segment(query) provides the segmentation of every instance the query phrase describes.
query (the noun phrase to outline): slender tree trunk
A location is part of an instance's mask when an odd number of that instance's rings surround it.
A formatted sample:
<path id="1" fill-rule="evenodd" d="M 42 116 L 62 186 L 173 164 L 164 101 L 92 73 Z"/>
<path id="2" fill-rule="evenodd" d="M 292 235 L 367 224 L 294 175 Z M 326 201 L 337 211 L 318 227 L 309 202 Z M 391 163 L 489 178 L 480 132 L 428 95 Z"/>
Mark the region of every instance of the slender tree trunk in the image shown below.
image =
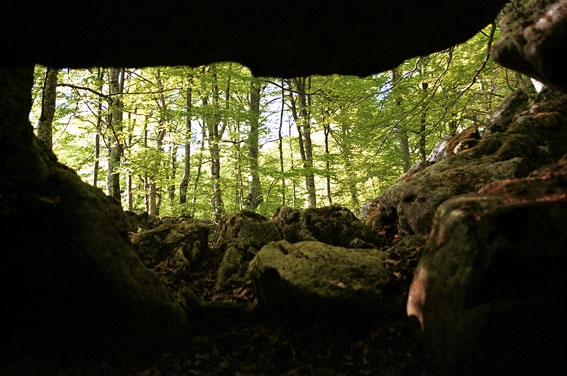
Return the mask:
<path id="1" fill-rule="evenodd" d="M 220 161 L 220 141 L 222 132 L 219 132 L 219 125 L 220 121 L 219 116 L 219 100 L 218 77 L 214 66 L 212 66 L 213 72 L 212 99 L 212 116 L 207 116 L 208 122 L 209 144 L 211 163 L 211 175 L 213 195 L 212 200 L 213 215 L 214 219 L 218 221 L 224 212 L 224 205 L 222 197 L 222 191 L 220 183 L 220 170 L 221 166 Z"/>
<path id="2" fill-rule="evenodd" d="M 110 68 L 110 72 L 109 83 L 111 99 L 110 108 L 110 119 L 109 123 L 110 133 L 110 141 L 108 163 L 107 187 L 108 195 L 114 198 L 121 204 L 120 185 L 120 179 L 119 170 L 121 161 L 122 149 L 120 142 L 122 127 L 122 105 L 120 97 L 124 82 L 123 70 L 119 68 Z"/>
<path id="3" fill-rule="evenodd" d="M 193 192 L 191 204 L 191 217 L 195 216 L 194 215 L 197 196 L 197 191 L 202 169 L 203 156 L 205 152 L 205 141 L 207 137 L 206 134 L 206 129 L 204 124 L 201 129 L 202 138 L 201 140 L 201 144 L 198 163 L 197 168 L 195 179 L 193 187 Z"/>
<path id="4" fill-rule="evenodd" d="M 169 199 L 172 204 L 175 200 L 175 187 L 176 189 L 175 182 L 176 178 L 177 160 L 177 147 L 176 143 L 173 142 L 171 146 L 170 155 L 171 169 L 170 180 L 170 184 L 168 189 L 168 193 Z"/>
<path id="5" fill-rule="evenodd" d="M 129 211 L 133 211 L 133 202 L 132 179 L 132 175 L 129 167 L 126 172 L 126 190 L 127 188 L 126 196 L 128 208 Z M 129 111 L 128 116 L 128 151 L 132 147 L 133 137 L 133 131 L 135 128 L 135 118 L 132 122 L 131 114 Z"/>
<path id="6" fill-rule="evenodd" d="M 102 130 L 102 111 L 103 99 L 100 95 L 98 99 L 97 114 L 96 130 L 95 143 L 95 159 L 93 171 L 93 186 L 96 188 L 98 184 L 98 176 L 100 160 L 100 137 Z M 99 92 L 103 93 L 102 92 L 103 88 L 103 69 L 99 67 L 98 70 L 97 77 L 99 84 Z"/>
<path id="7" fill-rule="evenodd" d="M 93 185 L 96 189 L 98 185 L 98 177 L 100 154 L 100 134 L 97 132 L 95 136 L 95 160 L 93 170 Z"/>
<path id="8" fill-rule="evenodd" d="M 235 211 L 243 209 L 244 194 L 243 190 L 242 169 L 242 153 L 240 143 L 241 142 L 240 135 L 240 124 L 236 123 L 234 132 L 233 143 L 235 147 L 234 153 L 235 167 L 236 172 L 235 191 Z"/>
<path id="9" fill-rule="evenodd" d="M 455 135 L 457 132 L 458 123 L 457 118 L 457 114 L 453 112 L 452 112 L 450 120 L 448 125 L 449 129 L 449 134 Z"/>
<path id="10" fill-rule="evenodd" d="M 300 152 L 305 172 L 305 178 L 308 203 L 309 207 L 316 207 L 316 193 L 313 166 L 312 146 L 310 130 L 310 116 L 306 96 L 305 86 L 307 81 L 306 78 L 294 78 L 293 81 L 298 97 L 298 103 L 296 104 L 292 97 L 291 105 L 292 103 L 292 114 L 296 123 L 297 128 L 299 135 L 298 139 Z"/>
<path id="11" fill-rule="evenodd" d="M 304 95 L 300 96 L 300 103 L 302 108 L 301 112 L 303 121 L 303 133 L 305 140 L 305 153 L 308 172 L 306 178 L 306 182 L 308 194 L 309 207 L 316 207 L 316 191 L 313 167 L 314 167 L 313 152 L 311 137 L 310 119 L 311 97 L 307 97 L 307 103 L 305 103 L 306 97 L 306 90 L 305 85 L 307 80 L 309 90 L 311 87 L 311 77 L 308 77 L 308 79 L 304 81 L 302 86 Z"/>
<path id="12" fill-rule="evenodd" d="M 132 177 L 131 172 L 129 169 L 126 173 L 127 187 L 127 201 L 128 209 L 129 211 L 133 211 L 133 201 L 132 182 Z"/>
<path id="13" fill-rule="evenodd" d="M 411 168 L 411 160 L 409 146 L 409 140 L 407 132 L 405 129 L 401 129 L 399 137 L 400 137 L 400 148 L 403 167 L 403 171 L 406 172 Z"/>
<path id="14" fill-rule="evenodd" d="M 411 167 L 411 160 L 409 146 L 409 138 L 407 132 L 403 124 L 399 126 L 399 134 L 400 152 L 402 160 L 403 170 L 406 173 Z M 397 68 L 391 70 L 392 76 L 392 86 L 396 85 L 398 78 L 398 73 Z M 397 108 L 399 109 L 401 105 L 401 101 L 400 96 L 396 95 L 395 103 Z"/>
<path id="15" fill-rule="evenodd" d="M 263 200 L 261 184 L 258 170 L 259 168 L 258 158 L 259 150 L 259 128 L 260 106 L 260 95 L 261 89 L 257 79 L 252 79 L 250 86 L 250 93 L 249 126 L 249 130 L 247 142 L 248 148 L 248 166 L 249 170 L 248 187 L 248 196 L 246 202 L 246 209 L 255 210 Z"/>
<path id="16" fill-rule="evenodd" d="M 286 201 L 286 183 L 284 167 L 283 144 L 282 131 L 284 110 L 285 106 L 285 97 L 284 80 L 282 79 L 281 83 L 282 87 L 281 102 L 280 119 L 279 121 L 278 140 L 280 168 L 282 190 L 281 205 L 285 207 Z"/>
<path id="17" fill-rule="evenodd" d="M 144 196 L 145 210 L 148 214 L 150 211 L 149 187 L 149 175 L 147 169 L 144 172 L 143 182 Z M 144 149 L 148 149 L 148 120 L 149 116 L 147 115 L 146 114 L 145 119 L 143 134 L 143 137 Z"/>
<path id="18" fill-rule="evenodd" d="M 162 92 L 159 97 L 158 108 L 159 106 L 160 114 L 156 138 L 156 149 L 158 157 L 155 161 L 155 170 L 154 174 L 150 176 L 149 193 L 149 198 L 150 202 L 149 209 L 149 214 L 159 216 L 159 209 L 161 202 L 161 196 L 158 192 L 157 181 L 157 175 L 161 165 L 161 156 L 163 153 L 163 142 L 166 132 L 166 128 L 165 124 L 167 107 L 165 101 L 165 96 Z M 156 80 L 159 91 L 163 91 L 163 84 L 162 84 L 160 71 L 159 68 L 156 72 Z"/>
<path id="19" fill-rule="evenodd" d="M 331 178 L 330 160 L 329 141 L 330 125 L 325 120 L 323 121 L 324 131 L 325 157 L 326 177 L 327 196 L 329 205 L 332 205 Z"/>
<path id="20" fill-rule="evenodd" d="M 182 204 L 186 203 L 186 196 L 190 178 L 191 158 L 191 147 L 192 125 L 191 119 L 192 115 L 192 79 L 190 79 L 186 91 L 186 127 L 185 146 L 184 167 L 184 171 L 181 184 L 180 185 L 180 203 Z"/>
<path id="21" fill-rule="evenodd" d="M 52 148 L 52 125 L 56 107 L 56 94 L 58 69 L 48 67 L 46 71 L 43 90 L 42 105 L 41 115 L 39 119 L 37 133 L 38 138 L 50 149 Z"/>
<path id="22" fill-rule="evenodd" d="M 291 134 L 292 136 L 292 129 L 291 122 L 289 122 L 288 127 L 289 149 L 290 147 L 290 163 L 291 171 L 294 171 L 295 167 L 294 160 L 293 148 L 292 139 Z M 292 207 L 297 207 L 297 201 L 296 186 L 295 177 L 292 177 Z M 293 99 L 292 101 L 291 100 L 293 106 Z"/>
<path id="23" fill-rule="evenodd" d="M 427 109 L 424 104 L 422 110 L 420 120 L 419 143 L 420 162 L 424 162 L 427 158 L 426 147 L 426 125 Z M 428 90 L 428 83 L 424 82 L 422 85 L 422 89 L 424 93 Z"/>
<path id="24" fill-rule="evenodd" d="M 360 205 L 360 202 L 358 198 L 357 184 L 357 180 L 356 176 L 352 170 L 351 154 L 350 131 L 347 126 L 343 125 L 341 128 L 342 136 L 342 141 L 340 145 L 343 161 L 344 170 L 347 177 L 346 182 L 351 198 L 351 204 L 354 209 L 358 209 Z"/>

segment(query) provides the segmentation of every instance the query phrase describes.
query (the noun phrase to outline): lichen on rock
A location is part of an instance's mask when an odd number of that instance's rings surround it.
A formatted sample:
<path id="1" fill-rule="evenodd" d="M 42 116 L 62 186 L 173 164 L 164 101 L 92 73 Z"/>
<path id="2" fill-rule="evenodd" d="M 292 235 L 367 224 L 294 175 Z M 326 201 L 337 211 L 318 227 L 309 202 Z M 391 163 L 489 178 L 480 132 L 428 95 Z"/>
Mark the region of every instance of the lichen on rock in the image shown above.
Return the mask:
<path id="1" fill-rule="evenodd" d="M 280 228 L 285 239 L 292 243 L 303 241 L 320 241 L 329 244 L 349 248 L 376 248 L 383 245 L 383 240 L 376 234 L 371 231 L 347 208 L 335 205 L 326 207 L 302 209 L 286 207 L 281 207 L 277 209 L 272 219 Z"/>
<path id="2" fill-rule="evenodd" d="M 479 192 L 455 197 L 443 203 L 437 211 L 433 230 L 426 244 L 409 293 L 408 314 L 417 316 L 422 325 L 424 338 L 440 364 L 477 367 L 484 363 L 503 371 L 537 366 L 551 371 L 561 364 L 562 354 L 567 350 L 564 342 L 567 326 L 561 318 L 567 314 L 566 290 L 563 275 L 567 262 L 567 163 L 563 159 L 558 164 L 539 170 L 529 177 L 490 183 Z"/>
<path id="3" fill-rule="evenodd" d="M 349 311 L 361 313 L 378 312 L 381 306 L 383 296 L 382 289 L 388 280 L 384 266 L 385 252 L 372 249 L 350 249 L 331 245 L 315 241 L 304 241 L 293 244 L 283 240 L 270 243 L 263 247 L 250 264 L 248 272 L 256 287 L 258 293 L 266 304 L 273 309 L 292 314 L 311 312 L 317 317 L 324 317 L 330 314 L 329 310 Z"/>

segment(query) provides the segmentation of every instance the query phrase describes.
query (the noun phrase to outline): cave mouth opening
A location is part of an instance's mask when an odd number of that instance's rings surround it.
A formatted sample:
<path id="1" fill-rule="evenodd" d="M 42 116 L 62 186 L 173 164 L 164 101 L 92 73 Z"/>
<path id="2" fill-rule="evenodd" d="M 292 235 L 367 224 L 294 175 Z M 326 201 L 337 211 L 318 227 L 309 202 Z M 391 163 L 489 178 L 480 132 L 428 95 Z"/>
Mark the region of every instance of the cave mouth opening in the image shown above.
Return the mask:
<path id="1" fill-rule="evenodd" d="M 127 218 L 115 199 L 109 198 L 92 185 L 83 183 L 77 173 L 57 162 L 57 158 L 33 134 L 28 117 L 33 97 L 29 92 L 34 77 L 31 69 L 1 69 L 0 70 L 0 100 L 2 107 L 0 121 L 1 178 L 0 183 L 1 211 L 0 226 L 14 241 L 6 256 L 3 277 L 12 282 L 3 286 L 1 292 L 12 305 L 1 331 L 11 340 L 5 345 L 7 361 L 2 364 L 8 374 L 24 369 L 41 372 L 52 370 L 57 373 L 62 368 L 87 369 L 97 374 L 142 372 L 146 374 L 192 372 L 216 374 L 224 372 L 244 370 L 253 374 L 294 372 L 298 374 L 305 373 L 352 372 L 369 373 L 389 370 L 391 374 L 422 373 L 431 360 L 411 334 L 412 330 L 418 330 L 405 316 L 405 303 L 413 272 L 423 254 L 422 262 L 430 267 L 438 261 L 430 242 L 424 247 L 427 235 L 435 236 L 436 247 L 452 248 L 457 234 L 470 234 L 462 226 L 474 226 L 486 213 L 476 209 L 483 205 L 487 213 L 484 224 L 509 209 L 498 209 L 499 201 L 490 201 L 493 197 L 477 197 L 469 202 L 462 198 L 447 201 L 439 216 L 434 216 L 436 207 L 445 201 L 435 194 L 450 194 L 445 183 L 453 178 L 467 178 L 466 182 L 455 186 L 455 195 L 460 193 L 487 177 L 479 164 L 472 163 L 475 167 L 474 174 L 465 174 L 463 164 L 469 162 L 472 155 L 481 156 L 483 161 L 505 178 L 517 168 L 536 169 L 535 165 L 555 162 L 561 143 L 561 137 L 549 137 L 534 150 L 521 134 L 528 130 L 535 137 L 545 137 L 550 129 L 560 130 L 564 113 L 560 106 L 540 100 L 538 108 L 522 108 L 523 120 L 517 120 L 513 111 L 491 124 L 494 133 L 487 138 L 480 139 L 471 132 L 458 140 L 459 151 L 453 148 L 451 162 L 441 160 L 434 163 L 417 165 L 400 183 L 417 186 L 422 200 L 402 200 L 408 196 L 399 188 L 387 190 L 376 206 L 380 211 L 375 218 L 388 221 L 387 211 L 395 208 L 398 224 L 388 223 L 388 230 L 381 228 L 372 233 L 358 221 L 350 210 L 337 206 L 300 210 L 292 208 L 279 209 L 279 215 L 271 219 L 246 211 L 215 217 L 227 200 L 217 200 L 215 180 L 222 189 L 223 180 L 217 178 L 213 168 L 210 176 L 214 209 L 212 217 L 219 222 L 216 226 L 211 222 L 195 221 L 187 215 L 181 216 L 154 217 L 130 213 Z M 483 10 L 477 3 L 459 4 L 458 10 L 449 2 L 429 7 L 419 2 L 399 13 L 397 7 L 388 8 L 393 17 L 381 27 L 393 28 L 397 16 L 402 13 L 406 23 L 400 21 L 398 38 L 377 38 L 383 30 L 376 27 L 373 13 L 357 10 L 354 17 L 343 19 L 356 21 L 357 27 L 340 27 L 342 37 L 338 38 L 334 26 L 310 23 L 311 33 L 301 28 L 285 27 L 299 34 L 284 33 L 288 42 L 280 44 L 266 43 L 266 36 L 243 31 L 231 21 L 226 28 L 234 33 L 214 31 L 203 49 L 198 51 L 199 43 L 186 43 L 195 47 L 193 58 L 185 51 L 168 47 L 188 42 L 186 35 L 177 42 L 172 38 L 160 39 L 144 33 L 148 49 L 139 48 L 143 44 L 136 37 L 126 49 L 119 46 L 106 49 L 104 53 L 94 48 L 86 54 L 70 57 L 63 48 L 47 43 L 38 43 L 39 47 L 28 55 L 13 54 L 16 63 L 42 62 L 50 66 L 62 66 L 61 62 L 76 59 L 67 66 L 155 65 L 158 61 L 169 64 L 182 60 L 192 62 L 196 65 L 227 58 L 248 62 L 253 71 L 263 76 L 277 75 L 290 77 L 291 84 L 296 86 L 290 102 L 296 104 L 297 119 L 291 114 L 289 119 L 302 123 L 302 93 L 306 104 L 313 105 L 315 91 L 307 93 L 308 83 L 313 86 L 319 78 L 308 78 L 311 73 L 348 72 L 362 75 L 391 68 L 408 56 L 419 55 L 454 44 L 457 39 L 464 40 L 495 16 L 499 4 L 492 3 Z M 258 111 L 250 110 L 256 104 L 257 82 L 250 74 L 238 86 L 234 72 L 227 73 L 226 64 L 216 64 L 216 68 L 204 68 L 206 75 L 200 78 L 198 101 L 201 117 L 194 126 L 207 130 L 201 134 L 216 135 L 214 125 L 223 127 L 225 123 L 214 119 L 227 102 L 231 108 L 239 103 L 245 111 L 236 114 L 226 127 L 235 126 L 237 119 L 250 128 L 259 120 Z M 557 169 L 539 171 L 541 175 L 524 180 L 511 176 L 512 183 L 492 183 L 483 194 L 505 193 L 513 195 L 512 205 L 528 205 L 527 209 L 507 214 L 507 218 L 515 218 L 514 214 L 529 212 L 532 219 L 554 216 L 561 219 L 562 211 L 561 166 L 559 162 Z M 439 333 L 445 333 L 443 328 L 427 325 L 427 319 L 439 313 L 440 323 L 453 321 L 442 314 L 448 313 L 446 296 L 461 298 L 462 292 L 445 291 L 442 285 L 436 292 L 426 295 L 445 309 L 425 308 L 424 317 L 426 329 L 424 343 L 434 348 L 435 361 L 459 362 L 472 342 L 493 339 L 477 326 L 479 336 L 454 336 L 447 342 L 440 340 Z M 147 128 L 154 132 L 147 145 L 159 149 L 158 143 L 164 123 L 160 123 L 160 117 L 172 112 L 164 104 L 166 91 L 165 68 L 153 67 L 149 76 L 141 75 L 139 88 L 144 82 L 152 88 L 152 100 L 156 107 L 139 117 L 134 117 L 133 105 L 129 122 L 139 124 L 148 119 Z M 531 301 L 518 317 L 525 318 L 543 311 L 538 308 L 553 306 L 552 314 L 535 316 L 542 322 L 553 322 L 558 329 L 557 333 L 565 333 L 564 325 L 553 319 L 565 313 L 553 303 L 562 299 L 554 299 L 553 292 L 543 298 Z M 392 108 L 407 106 L 416 110 L 414 116 L 416 129 L 423 125 L 421 113 L 434 108 L 420 105 L 427 102 L 432 107 L 436 101 L 417 95 L 414 103 L 407 99 L 401 101 L 391 100 Z M 113 99 L 121 96 L 110 81 L 106 87 L 108 95 L 102 97 L 109 115 L 104 121 L 110 127 L 120 106 L 132 106 L 135 101 L 116 103 Z M 318 274 L 329 273 L 327 280 L 317 282 L 317 289 L 307 290 L 301 277 L 309 274 L 300 269 L 306 259 L 314 262 L 325 258 L 324 264 L 309 264 Z M 254 176 L 248 185 L 252 188 L 248 200 L 239 192 L 234 194 L 247 209 L 267 208 L 271 198 L 278 202 L 278 196 L 264 195 L 259 202 L 254 194 Z M 371 175 L 369 166 L 376 167 L 377 151 L 368 151 L 357 163 L 361 169 L 345 175 L 345 182 L 360 177 L 358 171 L 366 171 L 365 178 Z M 427 98 L 441 80 L 430 79 L 426 81 L 417 79 L 413 84 L 413 92 Z M 437 78 L 459 55 L 456 47 L 440 53 Z M 295 155 L 297 164 L 302 167 L 299 178 L 305 186 L 306 202 L 310 203 L 311 182 L 302 175 L 317 166 L 303 165 L 298 149 Z M 473 77 L 464 87 L 484 84 L 475 68 L 489 66 L 485 43 L 480 43 L 483 47 L 479 56 L 486 56 L 486 62 L 481 58 L 473 68 Z M 455 262 L 451 270 L 441 269 L 440 274 L 463 267 L 454 277 L 457 285 L 468 275 L 469 266 L 458 264 L 468 257 L 447 258 Z M 92 78 L 89 94 L 82 94 L 77 82 L 65 86 L 76 98 L 93 94 L 100 82 Z M 514 156 L 517 151 L 538 153 L 535 164 L 525 165 Z M 497 330 L 503 324 L 505 333 L 519 326 L 517 321 L 507 326 L 505 319 L 491 322 L 485 328 Z M 488 249 L 508 240 L 486 232 L 486 247 L 481 249 Z M 346 183 L 342 188 L 342 198 L 356 207 L 352 186 Z M 272 163 L 270 191 L 280 182 L 276 158 Z M 388 72 L 385 76 L 372 75 L 385 81 L 379 89 L 391 89 L 395 72 Z M 303 10 L 313 15 L 322 10 L 325 16 L 333 15 L 337 10 L 331 7 L 307 8 Z M 565 345 L 555 347 L 543 357 L 553 366 L 558 365 L 556 353 Z M 123 371 L 107 366 L 105 361 L 125 364 L 130 360 L 138 364 Z M 308 307 L 307 313 L 291 318 L 281 306 L 288 308 Z M 526 199 L 522 195 L 526 192 L 538 192 L 539 187 L 546 187 L 547 196 Z M 318 194 L 317 180 L 314 184 L 315 200 L 335 202 L 332 195 Z M 357 278 L 371 275 L 374 286 L 379 285 L 382 289 L 369 289 Z M 364 37 L 383 42 L 380 49 L 365 48 Z M 560 239 L 565 229 L 547 226 L 551 239 Z M 453 131 L 464 125 L 451 122 L 451 112 L 445 105 L 448 116 L 445 127 Z M 218 140 L 199 144 L 212 147 L 208 152 L 211 166 Z M 228 92 L 227 83 L 231 84 L 230 92 L 241 90 L 240 95 L 225 101 L 222 94 Z M 508 124 L 513 124 L 516 137 L 508 139 L 502 136 Z M 320 324 L 330 312 L 334 312 L 334 320 L 331 329 Z M 107 36 L 108 47 L 116 35 L 99 34 L 98 46 L 107 45 L 103 41 Z M 550 240 L 545 243 L 551 251 L 547 256 L 556 257 L 556 242 Z M 414 68 L 429 59 L 432 68 L 436 63 L 433 58 L 416 58 L 413 63 Z M 106 137 L 110 145 L 124 133 L 110 132 Z M 490 262 L 491 258 L 481 253 L 474 267 Z M 456 32 L 431 35 L 430 31 L 445 27 Z M 535 331 L 527 331 L 529 343 L 540 341 Z M 501 366 L 498 349 L 489 348 L 497 352 L 494 357 L 485 359 Z M 89 35 L 79 32 L 69 36 L 68 43 Z M 453 334 L 457 333 L 461 323 L 467 323 L 468 311 L 461 314 L 464 321 L 458 321 Z M 418 206 L 428 206 L 425 217 L 430 219 L 423 222 Z M 325 160 L 320 159 L 319 175 L 325 178 Z M 95 114 L 99 102 L 93 97 L 85 101 L 91 104 Z M 537 187 L 516 191 L 512 184 L 518 184 L 520 188 L 535 183 Z M 165 202 L 168 195 L 167 184 L 163 184 L 161 199 Z M 19 43 L 17 34 L 7 45 L 8 50 Z M 447 17 L 445 12 L 462 15 L 468 11 L 470 17 Z M 139 364 L 140 358 L 153 365 L 142 370 Z M 540 120 L 546 123 L 534 133 L 532 127 Z M 373 140 L 376 134 L 369 133 L 358 142 Z M 425 177 L 436 169 L 443 173 L 430 179 Z M 442 279 L 431 273 L 432 287 Z M 313 112 L 311 119 L 324 118 L 324 113 Z M 343 147 L 347 151 L 365 154 L 355 147 Z M 78 160 L 84 152 L 78 147 L 73 154 Z M 224 287 L 217 285 L 219 275 L 226 278 Z M 187 97 L 179 96 L 181 100 L 176 106 L 187 105 Z M 346 306 L 343 298 L 346 291 L 352 294 Z M 155 250 L 168 255 L 166 259 L 158 259 Z M 341 262 L 327 270 L 333 257 Z M 122 124 L 128 124 L 128 115 L 122 111 Z M 29 218 L 36 223 L 30 237 Z M 421 142 L 418 132 L 414 141 L 417 150 Z M 387 152 L 393 148 L 380 145 L 377 150 Z M 88 123 L 96 129 L 98 115 Z M 39 41 L 50 36 L 50 32 L 38 35 Z M 338 127 L 327 133 L 332 141 Z M 400 174 L 389 173 L 392 184 Z M 177 56 L 156 53 L 160 48 Z M 485 286 L 473 277 L 472 286 Z M 120 90 L 120 74 L 126 78 L 125 71 L 118 73 L 118 90 Z M 195 206 L 195 210 L 210 210 L 205 205 Z M 557 248 L 559 262 L 565 262 L 561 255 L 562 249 Z M 389 51 L 386 58 L 376 59 L 385 50 Z M 491 33 L 484 31 L 484 41 L 490 40 Z M 182 87 L 177 93 L 187 95 L 187 87 Z M 399 172 L 412 167 L 405 164 L 399 166 Z M 419 149 L 419 158 L 425 161 L 427 156 Z M 114 150 L 126 151 L 124 142 Z M 244 164 L 240 167 L 246 167 L 251 171 L 258 167 Z M 346 261 L 340 258 L 345 252 L 351 255 Z M 477 244 L 478 238 L 473 237 L 467 244 Z M 555 344 L 552 331 L 545 333 L 551 340 Z M 151 161 L 152 152 L 140 160 Z M 199 5 L 199 10 L 206 13 L 207 5 Z M 177 120 L 180 126 L 186 124 L 182 116 Z M 324 139 L 327 128 L 320 121 Z M 353 68 L 352 56 L 360 57 Z M 431 44 L 426 47 L 421 38 L 430 40 Z M 215 229 L 218 235 L 211 239 L 211 229 Z M 374 264 L 373 274 L 364 270 Z M 442 170 L 452 163 L 458 168 Z M 344 278 L 343 270 L 348 268 L 349 278 Z M 280 86 L 274 85 L 273 93 L 279 93 Z M 160 19 L 161 25 L 170 23 L 166 18 Z M 369 190 L 378 190 L 376 180 Z M 441 261 L 450 252 L 440 252 Z M 297 129 L 305 131 L 308 121 Z M 179 173 L 175 176 L 181 186 L 182 179 Z M 526 345 L 517 352 L 525 355 Z M 143 145 L 144 134 L 136 140 Z M 425 141 L 425 150 L 434 148 Z M 401 127 L 391 127 L 393 135 Z M 546 259 L 537 265 L 550 265 Z M 255 42 L 243 46 L 242 40 Z M 320 308 L 312 310 L 312 305 L 318 303 Z M 210 54 L 199 57 L 197 51 Z M 163 153 L 169 149 L 162 142 Z M 338 116 L 347 113 L 345 106 Z M 497 311 L 503 314 L 497 318 L 506 317 L 505 311 Z M 73 112 L 72 105 L 63 110 Z M 235 177 L 220 170 L 221 175 Z M 497 252 L 512 249 L 505 246 Z M 249 307 L 260 307 L 251 313 Z M 152 166 L 146 166 L 145 171 L 152 171 Z M 453 344 L 456 349 L 447 348 L 448 344 Z M 378 69 L 377 61 L 385 65 Z M 373 6 L 382 7 L 383 3 L 379 2 Z M 35 358 L 38 353 L 47 357 Z M 127 33 L 135 33 L 126 26 Z M 128 73 L 135 77 L 135 69 Z M 192 269 L 192 276 L 184 279 Z M 534 224 L 548 223 L 535 220 Z M 451 34 L 444 40 L 442 34 Z M 137 198 L 141 204 L 144 195 Z M 468 103 L 469 110 L 476 108 Z M 144 253 L 151 248 L 154 253 Z M 417 23 L 412 20 L 430 21 Z M 483 109 L 486 116 L 489 107 Z M 276 118 L 279 112 L 273 108 Z M 496 283 L 502 279 L 492 278 Z M 127 186 L 126 179 L 121 186 Z M 282 56 L 294 58 L 286 60 Z"/>

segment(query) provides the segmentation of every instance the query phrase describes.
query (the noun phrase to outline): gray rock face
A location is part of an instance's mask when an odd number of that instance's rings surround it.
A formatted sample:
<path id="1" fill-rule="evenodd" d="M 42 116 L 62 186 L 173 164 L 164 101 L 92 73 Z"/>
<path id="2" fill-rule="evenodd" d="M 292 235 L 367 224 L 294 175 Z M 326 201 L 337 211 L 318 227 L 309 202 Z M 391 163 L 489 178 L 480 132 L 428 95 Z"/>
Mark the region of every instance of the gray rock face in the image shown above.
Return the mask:
<path id="1" fill-rule="evenodd" d="M 478 193 L 455 197 L 442 204 L 437 211 L 434 229 L 426 245 L 410 289 L 407 307 L 409 315 L 416 316 L 421 323 L 426 342 L 433 351 L 438 362 L 452 366 L 469 367 L 491 366 L 496 372 L 509 373 L 521 372 L 528 367 L 539 367 L 537 372 L 554 372 L 564 361 L 563 355 L 567 349 L 564 339 L 567 334 L 567 324 L 563 318 L 567 313 L 567 286 L 563 280 L 567 262 L 567 163 L 565 159 L 557 165 L 539 171 L 526 179 L 515 179 L 489 184 Z"/>
<path id="2" fill-rule="evenodd" d="M 511 8 L 507 15 L 501 20 L 500 25 L 502 29 L 502 38 L 494 47 L 492 51 L 492 57 L 501 65 L 526 74 L 540 81 L 563 91 L 567 91 L 567 74 L 564 67 L 567 60 L 567 52 L 565 48 L 567 41 L 567 0 L 534 0 L 524 2 L 520 7 L 516 6 Z"/>
<path id="3" fill-rule="evenodd" d="M 217 280 L 216 285 L 217 289 L 226 289 L 243 283 L 248 264 L 261 248 L 266 244 L 272 241 L 280 240 L 283 238 L 279 228 L 275 223 L 260 215 L 250 211 L 243 210 L 239 212 L 233 213 L 222 217 L 219 223 L 216 238 L 213 246 L 225 254 L 217 273 Z"/>
<path id="4" fill-rule="evenodd" d="M 131 241 L 136 246 L 137 252 L 140 258 L 148 268 L 152 269 L 169 258 L 180 252 L 183 257 L 190 263 L 196 263 L 204 253 L 208 251 L 208 236 L 209 230 L 208 225 L 198 222 L 190 223 L 182 222 L 175 224 L 163 224 L 153 229 L 136 233 L 131 235 Z"/>
<path id="5" fill-rule="evenodd" d="M 382 288 L 386 283 L 387 277 L 384 267 L 385 253 L 374 249 L 348 249 L 314 241 L 304 241 L 293 244 L 286 241 L 271 242 L 263 247 L 250 264 L 248 272 L 264 302 L 276 310 L 293 313 L 315 312 L 318 317 L 330 314 L 327 310 L 348 310 L 352 312 L 375 312 L 379 310 L 383 298 Z"/>
<path id="6" fill-rule="evenodd" d="M 527 108 L 525 99 L 509 100 L 494 118 L 493 131 L 481 138 L 476 128 L 470 128 L 450 139 L 445 159 L 401 178 L 370 205 L 365 223 L 377 232 L 393 233 L 396 226 L 400 235 L 411 234 L 427 235 L 431 229 L 433 216 L 438 207 L 446 200 L 456 195 L 477 191 L 486 184 L 497 180 L 521 177 L 536 169 L 559 159 L 567 149 L 567 114 L 566 97 L 560 96 L 553 100 Z M 515 113 L 509 107 L 516 102 Z M 503 117 L 508 120 L 504 127 Z"/>
<path id="7" fill-rule="evenodd" d="M 329 244 L 349 248 L 376 248 L 382 246 L 383 240 L 368 228 L 348 209 L 340 206 L 332 206 L 328 207 L 301 209 L 286 207 L 281 207 L 277 209 L 272 219 L 278 226 L 281 229 L 284 239 L 292 243 L 303 241 L 320 241 Z"/>

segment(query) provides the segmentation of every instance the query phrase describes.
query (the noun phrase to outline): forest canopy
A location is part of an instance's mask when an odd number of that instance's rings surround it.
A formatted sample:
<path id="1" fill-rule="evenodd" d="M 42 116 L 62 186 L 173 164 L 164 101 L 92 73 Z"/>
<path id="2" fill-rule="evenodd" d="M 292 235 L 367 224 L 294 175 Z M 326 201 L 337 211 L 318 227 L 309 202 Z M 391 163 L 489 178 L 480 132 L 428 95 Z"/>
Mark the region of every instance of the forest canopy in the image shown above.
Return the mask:
<path id="1" fill-rule="evenodd" d="M 233 61 L 191 68 L 182 67 L 58 69 L 36 66 L 31 119 L 40 139 L 49 144 L 61 162 L 77 171 L 81 178 L 119 200 L 124 209 L 159 215 L 186 215 L 201 219 L 217 219 L 221 214 L 247 208 L 268 216 L 281 205 L 300 207 L 339 204 L 356 211 L 364 202 L 376 197 L 414 164 L 425 159 L 439 141 L 474 124 L 481 126 L 507 94 L 530 85 L 529 79 L 495 64 L 489 57 L 489 51 L 499 32 L 495 25 L 489 25 L 467 42 L 433 54 L 407 60 L 393 70 L 363 77 L 333 75 L 289 78 L 257 78 L 245 67 Z"/>

